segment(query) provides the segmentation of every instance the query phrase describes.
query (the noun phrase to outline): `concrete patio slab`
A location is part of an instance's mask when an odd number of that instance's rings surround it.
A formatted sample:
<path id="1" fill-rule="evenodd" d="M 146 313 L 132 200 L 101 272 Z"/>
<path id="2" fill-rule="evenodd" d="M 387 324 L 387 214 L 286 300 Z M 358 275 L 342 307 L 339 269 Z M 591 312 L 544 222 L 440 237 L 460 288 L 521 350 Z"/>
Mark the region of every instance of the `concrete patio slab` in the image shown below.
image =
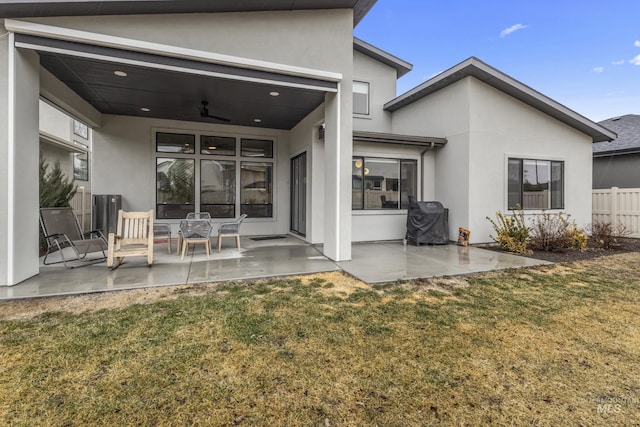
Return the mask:
<path id="1" fill-rule="evenodd" d="M 342 270 L 367 283 L 381 283 L 430 277 L 458 275 L 502 269 L 515 268 L 547 264 L 549 262 L 473 247 L 463 247 L 452 244 L 448 245 L 423 245 L 418 247 L 410 245 L 404 245 L 402 241 L 391 241 L 371 243 L 353 243 L 352 248 L 352 261 L 337 262 Z"/>
<path id="2" fill-rule="evenodd" d="M 156 244 L 154 251 L 154 265 L 148 268 L 145 257 L 125 258 L 124 264 L 114 270 L 109 270 L 104 262 L 67 270 L 61 264 L 50 266 L 41 266 L 39 275 L 12 287 L 0 287 L 0 300 L 66 295 L 152 287 L 297 275 L 342 270 L 366 283 L 380 283 L 438 276 L 448 276 L 493 270 L 531 266 L 550 263 L 528 258 L 472 247 L 467 248 L 454 245 L 416 246 L 404 245 L 402 241 L 393 241 L 369 243 L 357 243 L 352 245 L 352 261 L 334 262 L 323 256 L 320 249 L 293 236 L 280 239 L 255 241 L 247 237 L 243 238 L 240 251 L 231 245 L 226 245 L 219 253 L 214 250 L 210 257 L 206 256 L 203 245 L 199 245 L 183 260 L 176 254 L 168 254 L 166 244 Z"/>
<path id="3" fill-rule="evenodd" d="M 319 252 L 316 248 L 293 236 L 288 236 L 284 239 L 253 241 L 249 238 L 243 238 L 240 251 L 231 245 L 224 247 L 220 253 L 214 250 L 208 259 L 202 245 L 197 245 L 183 261 L 179 255 L 167 253 L 166 244 L 156 244 L 154 250 L 154 265 L 148 268 L 145 257 L 135 257 L 125 258 L 123 264 L 114 270 L 108 270 L 105 261 L 68 270 L 61 264 L 40 267 L 40 274 L 12 287 L 0 287 L 0 300 L 80 294 L 85 293 L 209 282 L 263 278 L 267 277 L 306 274 L 339 270 L 338 266 Z M 55 256 L 50 261 L 55 261 Z"/>

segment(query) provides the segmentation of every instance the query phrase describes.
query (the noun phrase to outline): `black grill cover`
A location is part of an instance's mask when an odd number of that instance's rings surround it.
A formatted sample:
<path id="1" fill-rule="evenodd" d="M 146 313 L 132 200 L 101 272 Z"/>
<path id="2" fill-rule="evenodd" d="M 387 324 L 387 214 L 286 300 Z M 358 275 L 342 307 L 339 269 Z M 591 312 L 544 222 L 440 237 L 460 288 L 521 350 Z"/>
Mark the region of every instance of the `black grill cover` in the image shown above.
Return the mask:
<path id="1" fill-rule="evenodd" d="M 422 244 L 449 244 L 448 211 L 440 202 L 436 201 L 417 202 L 412 196 L 409 200 L 409 206 L 407 220 L 407 230 L 406 239 L 418 246 Z"/>

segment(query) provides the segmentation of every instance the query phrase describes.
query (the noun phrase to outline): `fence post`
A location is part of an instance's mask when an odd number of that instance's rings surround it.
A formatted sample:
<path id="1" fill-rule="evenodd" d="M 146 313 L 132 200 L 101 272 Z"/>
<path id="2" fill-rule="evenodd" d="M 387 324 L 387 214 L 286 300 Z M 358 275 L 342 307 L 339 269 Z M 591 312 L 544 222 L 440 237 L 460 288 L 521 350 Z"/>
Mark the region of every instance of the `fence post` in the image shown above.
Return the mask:
<path id="1" fill-rule="evenodd" d="M 618 187 L 612 187 L 611 190 L 611 218 L 610 222 L 614 227 L 617 225 L 618 221 Z"/>

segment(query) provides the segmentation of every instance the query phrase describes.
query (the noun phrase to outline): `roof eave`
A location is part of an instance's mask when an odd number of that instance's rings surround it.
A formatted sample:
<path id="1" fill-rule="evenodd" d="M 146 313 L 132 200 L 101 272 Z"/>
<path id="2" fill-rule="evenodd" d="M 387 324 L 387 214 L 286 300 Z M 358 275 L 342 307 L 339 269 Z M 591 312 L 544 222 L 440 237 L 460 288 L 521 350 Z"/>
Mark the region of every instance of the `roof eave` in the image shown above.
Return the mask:
<path id="1" fill-rule="evenodd" d="M 361 21 L 375 4 L 377 0 L 334 0 L 330 2 L 319 1 L 315 2 L 296 0 L 279 1 L 247 0 L 241 2 L 234 0 L 218 0 L 214 1 L 192 0 L 92 0 L 15 0 L 0 2 L 0 18 L 13 18 L 67 16 L 123 15 L 144 14 L 209 13 L 226 12 L 270 11 L 285 10 L 304 10 L 342 8 L 350 8 L 354 9 L 353 22 L 354 27 Z"/>
<path id="2" fill-rule="evenodd" d="M 397 70 L 397 78 L 400 78 L 412 70 L 413 65 L 408 62 L 401 59 L 358 38 L 354 37 L 353 45 L 355 50 L 387 65 Z"/>
<path id="3" fill-rule="evenodd" d="M 472 57 L 428 80 L 422 84 L 389 102 L 384 105 L 385 110 L 393 112 L 422 98 L 467 77 L 473 77 L 537 109 L 591 137 L 593 142 L 601 142 L 610 141 L 618 137 L 615 133 L 596 123 L 513 78 L 490 66 L 475 57 Z"/>

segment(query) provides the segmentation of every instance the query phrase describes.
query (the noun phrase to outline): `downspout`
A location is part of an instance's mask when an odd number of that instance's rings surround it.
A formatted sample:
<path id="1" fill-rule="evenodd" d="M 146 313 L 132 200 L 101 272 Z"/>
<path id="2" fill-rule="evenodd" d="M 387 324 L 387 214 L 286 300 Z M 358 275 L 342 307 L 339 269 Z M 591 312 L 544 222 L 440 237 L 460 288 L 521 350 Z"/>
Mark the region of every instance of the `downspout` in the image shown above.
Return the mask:
<path id="1" fill-rule="evenodd" d="M 424 156 L 426 152 L 431 151 L 434 147 L 434 143 L 432 142 L 431 141 L 429 147 L 424 150 L 420 153 L 421 165 L 421 174 L 422 178 L 421 193 L 420 201 L 424 201 L 425 185 L 424 179 L 425 175 L 425 167 Z"/>

